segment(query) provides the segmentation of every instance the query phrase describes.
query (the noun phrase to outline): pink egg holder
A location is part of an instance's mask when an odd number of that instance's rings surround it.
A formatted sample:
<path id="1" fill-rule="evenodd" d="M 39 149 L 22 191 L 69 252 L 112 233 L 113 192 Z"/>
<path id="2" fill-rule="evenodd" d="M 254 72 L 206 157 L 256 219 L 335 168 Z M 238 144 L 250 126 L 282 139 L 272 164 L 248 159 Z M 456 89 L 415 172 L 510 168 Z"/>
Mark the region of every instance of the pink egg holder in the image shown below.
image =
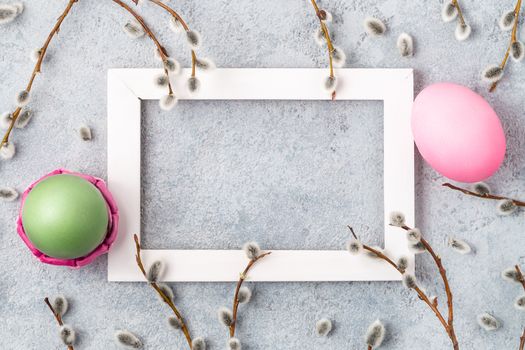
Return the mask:
<path id="1" fill-rule="evenodd" d="M 95 177 L 62 169 L 57 169 L 45 175 L 30 185 L 24 192 L 22 196 L 20 209 L 17 224 L 17 232 L 30 250 L 41 262 L 48 264 L 66 266 L 73 268 L 79 268 L 89 264 L 99 256 L 108 252 L 111 246 L 114 242 L 117 236 L 119 218 L 117 205 L 103 180 Z M 103 196 L 107 204 L 109 217 L 108 230 L 106 237 L 102 243 L 93 251 L 86 256 L 74 259 L 59 259 L 48 256 L 35 248 L 25 233 L 22 221 L 22 210 L 26 199 L 29 193 L 38 183 L 47 178 L 59 174 L 68 174 L 80 177 L 92 183 L 100 192 Z"/>

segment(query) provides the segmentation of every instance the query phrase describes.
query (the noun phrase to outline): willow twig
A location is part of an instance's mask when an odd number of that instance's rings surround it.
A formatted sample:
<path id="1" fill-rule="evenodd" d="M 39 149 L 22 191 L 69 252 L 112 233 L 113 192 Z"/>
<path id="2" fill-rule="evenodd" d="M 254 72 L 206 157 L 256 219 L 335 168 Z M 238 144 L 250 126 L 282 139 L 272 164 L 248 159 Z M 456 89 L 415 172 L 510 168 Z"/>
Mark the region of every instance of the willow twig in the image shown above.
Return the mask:
<path id="1" fill-rule="evenodd" d="M 458 15 L 461 25 L 465 25 L 466 24 L 462 10 L 458 0 L 453 0 L 452 3 L 453 5 L 456 9 L 458 13 Z"/>
<path id="2" fill-rule="evenodd" d="M 444 269 L 440 259 L 434 252 L 430 245 L 423 238 L 421 241 L 432 256 L 438 267 L 445 284 L 445 288 L 447 296 L 449 317 L 448 315 L 448 322 L 438 308 L 437 303 L 433 303 L 423 290 L 417 286 L 413 288 L 417 294 L 420 300 L 422 300 L 434 313 L 445 330 L 451 341 L 454 350 L 459 350 L 459 346 L 453 325 L 453 319 L 452 296 L 446 275 L 445 269 Z M 406 272 L 398 266 L 393 260 L 383 253 L 372 247 L 363 244 L 363 249 L 374 254 L 377 257 L 385 261 L 394 268 L 402 275 Z M 349 228 L 354 238 L 359 240 L 352 227 L 348 225 L 347 227 Z M 404 229 L 410 228 L 404 226 Z"/>
<path id="3" fill-rule="evenodd" d="M 173 89 L 171 83 L 169 79 L 169 72 L 166 67 L 169 56 L 165 48 L 159 41 L 155 35 L 142 17 L 138 13 L 125 3 L 120 0 L 111 0 L 123 8 L 128 12 L 136 19 L 143 29 L 147 35 L 153 42 L 157 48 L 159 54 L 163 62 L 164 70 L 165 73 L 168 78 L 168 85 L 169 95 L 173 95 Z"/>
<path id="4" fill-rule="evenodd" d="M 257 262 L 263 258 L 271 254 L 271 252 L 267 252 L 259 255 L 253 259 L 251 259 L 244 270 L 240 275 L 235 291 L 234 295 L 233 308 L 233 313 L 232 322 L 230 326 L 229 325 L 230 338 L 234 337 L 236 328 L 239 300 L 238 298 L 240 289 L 243 283 L 246 279 L 250 270 L 255 264 Z"/>
<path id="5" fill-rule="evenodd" d="M 522 0 L 517 0 L 516 7 L 515 5 L 514 13 L 515 17 L 512 31 L 510 41 L 503 59 L 500 65 L 500 69 L 504 69 L 508 61 L 513 43 L 517 41 L 517 36 L 519 20 L 519 17 L 521 9 Z M 495 81 L 491 86 L 489 90 L 489 92 L 493 92 L 497 88 L 499 81 Z"/>
<path id="6" fill-rule="evenodd" d="M 59 326 L 63 326 L 64 324 L 62 318 L 54 309 L 50 302 L 48 297 L 46 297 L 45 296 L 44 301 L 49 308 L 53 314 Z M 68 346 L 68 350 L 74 350 L 74 346 L 70 345 Z"/>
<path id="7" fill-rule="evenodd" d="M 189 27 L 182 17 L 171 7 L 159 0 L 148 0 L 151 2 L 160 7 L 166 11 L 178 21 L 179 21 L 186 32 L 190 31 Z M 194 77 L 196 76 L 196 68 L 197 58 L 196 51 L 192 48 L 191 53 L 192 71 L 191 76 Z"/>
<path id="8" fill-rule="evenodd" d="M 330 76 L 332 79 L 335 75 L 334 73 L 333 62 L 333 54 L 334 48 L 328 28 L 324 21 L 326 18 L 326 12 L 320 9 L 315 0 L 311 0 L 312 5 L 320 22 L 320 26 L 326 40 L 329 59 L 329 66 Z M 332 100 L 335 100 L 336 93 L 335 90 L 332 94 Z"/>
<path id="9" fill-rule="evenodd" d="M 48 36 L 44 44 L 40 50 L 40 53 L 27 85 L 25 91 L 30 92 L 33 86 L 34 81 L 37 75 L 41 72 L 41 68 L 43 60 L 47 52 L 47 50 L 52 40 L 58 33 L 61 25 L 73 6 L 79 0 L 69 0 L 68 4 L 58 19 Z M 9 126 L 0 143 L 0 148 L 7 144 L 9 142 L 9 138 L 16 122 L 21 112 L 22 107 L 17 107 L 15 111 L 13 112 L 11 121 Z"/>
<path id="10" fill-rule="evenodd" d="M 525 279 L 523 274 L 519 266 L 520 265 L 515 265 L 515 269 L 517 274 L 517 278 L 519 282 L 522 286 L 525 291 Z M 519 350 L 524 350 L 525 346 L 525 327 L 520 338 L 520 343 Z"/>
<path id="11" fill-rule="evenodd" d="M 521 207 L 525 207 L 525 202 L 520 200 L 514 199 L 508 197 L 490 194 L 491 193 L 481 194 L 459 187 L 449 183 L 445 183 L 441 186 L 447 187 L 454 190 L 459 191 L 467 195 L 474 196 L 480 198 L 495 200 L 508 200 L 512 201 L 514 205 Z"/>
<path id="12" fill-rule="evenodd" d="M 174 304 L 171 298 L 166 295 L 155 281 L 149 283 L 152 287 L 167 305 L 168 305 L 180 322 L 181 326 L 181 329 L 184 334 L 189 346 L 190 350 L 192 349 L 192 339 L 188 328 L 186 324 L 182 315 Z M 136 250 L 136 262 L 140 270 L 146 279 L 147 274 L 141 258 L 141 248 L 138 237 L 135 233 L 134 238 Z"/>
<path id="13" fill-rule="evenodd" d="M 436 254 L 430 244 L 423 238 L 421 238 L 421 242 L 425 248 L 429 253 L 433 259 L 438 269 L 443 282 L 446 294 L 447 299 L 448 319 L 447 325 L 448 323 L 447 331 L 454 345 L 457 345 L 457 340 L 453 324 L 454 315 L 453 302 L 453 297 L 449 283 L 444 266 L 443 266 L 441 258 Z M 406 225 L 401 227 L 408 232 L 411 228 Z"/>

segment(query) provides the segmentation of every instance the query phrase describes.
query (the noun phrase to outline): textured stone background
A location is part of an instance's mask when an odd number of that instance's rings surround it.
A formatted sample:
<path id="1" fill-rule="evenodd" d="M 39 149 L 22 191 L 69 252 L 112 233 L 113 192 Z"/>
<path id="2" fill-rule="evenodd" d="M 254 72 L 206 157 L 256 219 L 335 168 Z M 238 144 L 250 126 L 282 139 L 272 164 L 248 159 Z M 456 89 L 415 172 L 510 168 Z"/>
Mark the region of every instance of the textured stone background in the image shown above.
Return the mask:
<path id="1" fill-rule="evenodd" d="M 352 223 L 370 240 L 380 244 L 382 181 L 382 106 L 379 102 L 307 103 L 204 102 L 182 103 L 171 114 L 164 114 L 154 102 L 144 104 L 144 226 L 146 245 L 153 248 L 181 246 L 237 247 L 250 237 L 275 248 L 340 248 L 347 237 L 343 224 Z M 514 5 L 514 1 L 463 1 L 465 12 L 475 31 L 469 41 L 459 44 L 453 37 L 453 25 L 440 22 L 440 1 L 378 0 L 355 3 L 341 0 L 322 3 L 334 14 L 334 41 L 347 52 L 349 67 L 414 67 L 417 92 L 432 82 L 449 81 L 465 84 L 487 97 L 502 119 L 508 140 L 508 153 L 503 167 L 489 182 L 496 191 L 523 197 L 525 175 L 524 66 L 511 64 L 506 78 L 491 96 L 478 78 L 484 65 L 500 62 L 509 38 L 496 27 L 499 15 Z M 36 83 L 32 105 L 37 115 L 29 127 L 13 135 L 19 151 L 15 160 L 0 163 L 0 182 L 22 191 L 28 183 L 54 168 L 64 167 L 106 177 L 106 70 L 115 67 L 156 67 L 152 45 L 146 40 L 130 41 L 120 29 L 128 16 L 109 1 L 79 1 L 50 50 L 50 57 Z M 56 326 L 41 298 L 61 292 L 72 299 L 72 309 L 65 319 L 79 331 L 78 349 L 114 349 L 112 334 L 116 329 L 127 328 L 144 338 L 147 349 L 186 348 L 182 337 L 169 329 L 164 320 L 168 313 L 144 284 L 106 283 L 106 257 L 77 272 L 43 265 L 34 260 L 15 233 L 14 224 L 18 203 L 0 203 L 0 313 L 0 348 L 5 349 L 62 349 L 56 334 Z M 520 289 L 501 280 L 499 271 L 524 258 L 523 213 L 503 218 L 496 216 L 493 203 L 463 196 L 439 187 L 444 180 L 416 156 L 417 221 L 446 262 L 455 296 L 457 333 L 464 349 L 516 349 L 525 318 L 511 306 Z M 384 349 L 448 349 L 450 344 L 433 315 L 415 296 L 396 283 L 280 283 L 254 285 L 254 302 L 242 309 L 238 334 L 248 349 L 362 349 L 364 329 L 376 318 L 383 319 L 389 329 Z M 203 54 L 212 57 L 220 67 L 325 67 L 326 57 L 310 37 L 318 22 L 306 1 L 183 1 L 171 2 L 205 38 Z M 10 109 L 15 92 L 24 86 L 32 65 L 27 54 L 40 45 L 66 2 L 62 1 L 26 1 L 27 11 L 12 24 L 0 27 L 0 107 Z M 211 349 L 225 348 L 226 330 L 216 322 L 216 308 L 230 303 L 233 284 L 176 284 L 177 302 L 189 319 L 192 333 L 205 336 Z M 151 6 L 143 6 L 143 12 L 171 51 L 188 66 L 188 51 L 166 27 L 167 17 Z M 442 291 L 438 275 L 427 256 L 418 259 L 418 277 L 431 293 Z M 363 34 L 362 19 L 369 14 L 385 19 L 389 28 L 387 36 L 375 40 Z M 413 59 L 400 59 L 395 49 L 396 36 L 404 30 L 414 35 L 417 53 Z M 503 323 L 502 329 L 489 334 L 477 327 L 475 316 L 482 311 L 493 312 Z M 464 238 L 474 246 L 477 253 L 463 257 L 445 248 L 448 235 Z M 313 333 L 315 320 L 327 316 L 336 322 L 331 337 L 319 339 Z M 92 126 L 95 140 L 86 144 L 76 135 L 82 122 Z"/>

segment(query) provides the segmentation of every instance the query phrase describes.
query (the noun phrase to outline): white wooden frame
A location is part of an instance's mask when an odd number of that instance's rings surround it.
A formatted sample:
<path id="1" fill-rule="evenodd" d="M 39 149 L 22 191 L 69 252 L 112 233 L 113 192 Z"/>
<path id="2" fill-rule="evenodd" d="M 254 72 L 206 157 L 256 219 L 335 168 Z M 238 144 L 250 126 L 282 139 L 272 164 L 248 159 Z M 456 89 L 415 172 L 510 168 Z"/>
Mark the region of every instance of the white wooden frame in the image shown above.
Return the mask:
<path id="1" fill-rule="evenodd" d="M 109 253 L 108 262 L 108 280 L 113 281 L 145 281 L 135 264 L 133 234 L 140 235 L 141 139 L 141 100 L 159 100 L 167 91 L 155 86 L 154 77 L 162 71 L 155 69 L 110 69 L 108 75 L 108 184 L 120 208 L 120 228 L 118 238 Z M 384 100 L 384 236 L 385 250 L 393 257 L 408 256 L 412 271 L 414 267 L 414 256 L 408 251 L 406 238 L 401 229 L 388 226 L 389 212 L 398 210 L 406 214 L 408 224 L 414 225 L 414 149 L 410 126 L 410 118 L 413 99 L 413 73 L 411 69 L 337 69 L 336 74 L 339 81 L 336 100 Z M 202 81 L 202 88 L 198 95 L 192 96 L 186 92 L 185 82 L 190 73 L 186 68 L 173 82 L 179 99 L 200 100 L 326 100 L 331 98 L 321 87 L 327 73 L 327 69 L 218 69 L 198 76 Z M 273 254 L 254 267 L 250 274 L 250 281 L 353 281 L 400 280 L 400 274 L 383 261 L 362 255 L 353 256 L 342 249 L 345 242 L 341 242 L 341 250 L 333 251 L 298 250 L 272 250 Z M 240 271 L 248 261 L 241 250 L 153 250 L 143 249 L 143 259 L 146 265 L 157 259 L 163 259 L 169 267 L 164 279 L 168 281 L 237 281 Z"/>

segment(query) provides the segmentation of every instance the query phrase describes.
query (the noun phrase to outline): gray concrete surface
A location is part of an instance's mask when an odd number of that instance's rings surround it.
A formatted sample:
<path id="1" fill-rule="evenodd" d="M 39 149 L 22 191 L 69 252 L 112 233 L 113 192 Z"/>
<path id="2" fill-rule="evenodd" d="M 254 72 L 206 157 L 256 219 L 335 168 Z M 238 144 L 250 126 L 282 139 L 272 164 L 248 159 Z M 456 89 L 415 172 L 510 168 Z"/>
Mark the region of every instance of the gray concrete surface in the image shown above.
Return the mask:
<path id="1" fill-rule="evenodd" d="M 382 200 L 382 105 L 378 102 L 305 103 L 209 102 L 183 103 L 166 115 L 152 102 L 144 104 L 143 230 L 147 248 L 194 247 L 234 248 L 252 238 L 269 248 L 341 248 L 348 235 L 343 226 L 351 222 L 370 242 L 380 243 Z M 489 182 L 496 191 L 525 198 L 524 105 L 524 65 L 511 64 L 497 92 L 490 95 L 479 77 L 484 66 L 501 61 L 509 35 L 498 30 L 497 19 L 514 1 L 483 2 L 461 1 L 474 33 L 469 41 L 460 44 L 453 38 L 453 25 L 440 22 L 440 1 L 367 0 L 359 3 L 339 0 L 322 2 L 334 15 L 334 41 L 348 53 L 348 67 L 414 67 L 417 92 L 432 82 L 451 81 L 467 85 L 487 98 L 501 117 L 508 139 L 508 154 L 501 170 Z M 106 177 L 106 70 L 115 67 L 156 67 L 152 44 L 145 39 L 130 41 L 121 29 L 127 14 L 109 1 L 79 1 L 50 49 L 50 57 L 36 83 L 31 105 L 37 114 L 28 128 L 12 135 L 18 149 L 16 159 L 0 163 L 0 184 L 23 190 L 27 184 L 54 168 L 62 167 Z M 114 349 L 113 332 L 125 327 L 143 338 L 146 349 L 186 349 L 183 337 L 168 328 L 164 319 L 170 314 L 145 284 L 106 283 L 106 257 L 78 271 L 43 265 L 34 260 L 14 231 L 18 203 L 0 203 L 0 345 L 1 349 L 61 349 L 55 323 L 41 298 L 61 292 L 70 298 L 72 306 L 65 320 L 79 332 L 78 349 Z M 523 213 L 503 218 L 496 215 L 493 203 L 459 195 L 440 187 L 444 180 L 416 156 L 417 221 L 446 263 L 455 297 L 457 333 L 463 349 L 516 349 L 525 317 L 511 306 L 515 297 L 524 291 L 501 280 L 500 271 L 524 258 Z M 266 283 L 254 285 L 254 302 L 242 308 L 238 334 L 247 349 L 363 349 L 363 334 L 369 323 L 380 317 L 386 324 L 388 332 L 383 349 L 450 349 L 449 342 L 432 313 L 412 294 L 396 283 Z M 183 0 L 171 2 L 204 37 L 203 55 L 213 57 L 219 67 L 322 67 L 327 64 L 325 53 L 319 49 L 310 36 L 318 24 L 307 1 L 195 1 Z M 66 1 L 26 1 L 26 11 L 12 24 L 0 27 L 0 111 L 10 109 L 15 93 L 24 86 L 32 67 L 28 52 L 40 46 Z M 181 284 L 174 285 L 178 304 L 188 320 L 193 334 L 207 337 L 210 349 L 224 349 L 228 333 L 216 320 L 216 310 L 231 300 L 234 284 Z M 170 51 L 187 66 L 190 59 L 186 47 L 167 28 L 167 16 L 148 4 L 141 9 Z M 427 256 L 418 258 L 418 277 L 428 290 L 444 299 L 436 270 Z M 375 40 L 364 34 L 361 21 L 367 14 L 386 19 L 388 34 Z M 400 58 L 394 46 L 398 34 L 405 31 L 415 35 L 416 55 L 411 59 Z M 495 314 L 503 323 L 502 329 L 488 334 L 477 326 L 475 317 L 484 310 Z M 445 242 L 449 235 L 465 239 L 475 247 L 475 254 L 462 256 L 448 249 Z M 317 338 L 313 333 L 315 321 L 325 316 L 336 323 L 330 338 Z M 82 143 L 76 132 L 83 122 L 93 127 L 94 141 Z"/>

